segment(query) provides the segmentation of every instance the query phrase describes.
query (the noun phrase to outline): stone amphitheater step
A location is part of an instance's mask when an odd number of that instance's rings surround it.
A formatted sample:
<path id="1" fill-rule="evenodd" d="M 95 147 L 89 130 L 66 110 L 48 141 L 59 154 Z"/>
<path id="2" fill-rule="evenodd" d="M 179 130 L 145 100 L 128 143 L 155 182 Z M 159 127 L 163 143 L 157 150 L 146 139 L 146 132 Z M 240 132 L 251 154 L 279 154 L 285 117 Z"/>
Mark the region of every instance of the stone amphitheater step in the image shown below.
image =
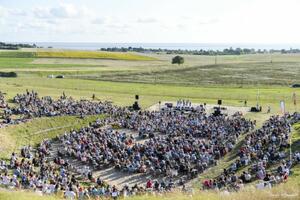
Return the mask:
<path id="1" fill-rule="evenodd" d="M 76 159 L 72 158 L 63 158 L 68 161 L 70 165 L 74 168 L 72 171 L 76 177 L 80 177 L 82 175 L 78 172 L 88 167 L 89 169 L 93 170 L 93 177 L 96 178 L 100 177 L 101 179 L 105 181 L 111 185 L 115 185 L 116 187 L 121 189 L 124 185 L 133 186 L 136 184 L 143 187 L 148 179 L 152 179 L 151 175 L 139 174 L 134 174 L 125 172 L 118 170 L 113 166 L 105 167 L 103 165 L 102 169 L 93 169 L 93 166 L 87 165 L 80 161 Z M 63 151 L 64 147 L 63 143 L 59 141 L 54 141 L 52 144 L 50 151 L 50 154 L 48 158 L 49 160 L 53 161 L 56 156 L 57 158 L 58 150 L 59 150 Z M 139 138 L 139 135 L 137 131 L 129 129 L 121 129 L 117 130 L 114 130 L 120 132 L 125 132 L 127 136 L 131 135 L 135 138 L 136 142 L 142 144 L 149 140 L 147 137 L 147 139 L 143 139 Z M 157 132 L 156 135 L 162 135 L 161 133 Z"/>
<path id="2" fill-rule="evenodd" d="M 114 185 L 119 188 L 121 188 L 126 185 L 131 186 L 129 187 L 136 185 L 134 184 L 140 185 L 144 185 L 149 178 L 151 178 L 151 176 L 150 175 L 138 174 L 134 174 L 123 172 L 119 170 L 115 169 L 115 167 L 108 167 L 106 168 L 101 170 L 97 170 L 93 172 L 93 175 L 95 178 L 99 177 L 103 180 L 112 185 Z"/>

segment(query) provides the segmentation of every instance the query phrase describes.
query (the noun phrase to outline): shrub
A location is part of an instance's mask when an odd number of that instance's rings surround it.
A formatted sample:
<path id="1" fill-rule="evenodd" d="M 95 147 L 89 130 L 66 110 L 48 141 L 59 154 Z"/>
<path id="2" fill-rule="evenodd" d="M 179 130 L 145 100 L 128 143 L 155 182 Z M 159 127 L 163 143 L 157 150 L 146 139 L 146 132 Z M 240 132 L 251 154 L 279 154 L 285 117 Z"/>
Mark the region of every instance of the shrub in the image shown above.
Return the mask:
<path id="1" fill-rule="evenodd" d="M 0 77 L 13 77 L 13 78 L 17 77 L 17 73 L 15 72 L 0 72 Z"/>

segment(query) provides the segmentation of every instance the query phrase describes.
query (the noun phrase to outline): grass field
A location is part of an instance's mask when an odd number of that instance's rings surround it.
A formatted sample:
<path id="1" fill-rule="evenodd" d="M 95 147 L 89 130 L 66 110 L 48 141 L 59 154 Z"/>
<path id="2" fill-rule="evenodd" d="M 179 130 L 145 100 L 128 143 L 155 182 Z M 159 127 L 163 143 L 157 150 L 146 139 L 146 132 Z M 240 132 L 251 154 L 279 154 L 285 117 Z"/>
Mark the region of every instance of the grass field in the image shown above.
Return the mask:
<path id="1" fill-rule="evenodd" d="M 10 50 L 12 51 L 0 51 L 0 57 L 7 58 L 32 58 L 36 57 L 36 53 L 32 52 L 26 52 L 14 50 Z"/>
<path id="2" fill-rule="evenodd" d="M 156 60 L 153 58 L 149 57 L 131 53 L 117 53 L 113 52 L 89 51 L 37 51 L 37 54 L 36 52 L 38 58 L 84 58 L 103 59 L 122 60 L 140 61 L 138 60 L 147 61 Z"/>
<path id="3" fill-rule="evenodd" d="M 32 49 L 32 51 L 22 51 L 18 50 L 8 51 L 0 51 L 0 57 L 9 58 L 69 58 L 86 59 L 90 58 L 95 59 L 106 59 L 119 60 L 144 61 L 148 61 L 155 60 L 154 58 L 137 54 L 133 53 L 124 53 L 112 52 L 90 51 L 86 51 L 64 50 L 57 50 L 37 49 Z"/>
<path id="4" fill-rule="evenodd" d="M 118 56 L 113 59 L 105 59 L 111 53 L 105 52 L 79 51 L 38 50 L 35 54 L 48 58 L 37 58 L 37 56 L 28 58 L 17 58 L 11 59 L 10 55 L 7 57 L 0 56 L 0 71 L 15 71 L 21 76 L 29 77 L 27 76 L 46 77 L 51 74 L 57 75 L 62 74 L 68 78 L 87 79 L 105 81 L 142 83 L 182 85 L 193 86 L 216 86 L 225 85 L 229 87 L 239 87 L 256 86 L 254 87 L 276 86 L 287 87 L 299 81 L 300 73 L 300 54 L 277 54 L 271 55 L 267 54 L 232 56 L 218 56 L 216 65 L 214 56 L 196 56 L 186 55 L 184 64 L 179 66 L 171 64 L 171 60 L 174 55 L 146 54 L 134 54 L 139 59 L 123 60 L 125 53 L 112 53 Z M 103 59 L 93 59 L 94 54 L 102 57 Z M 81 54 L 87 54 L 84 59 L 78 59 Z M 32 52 L 21 51 L 21 53 L 29 54 Z M 0 54 L 7 54 L 4 50 Z M 102 55 L 103 53 L 108 55 Z M 15 54 L 15 52 L 10 53 Z"/>

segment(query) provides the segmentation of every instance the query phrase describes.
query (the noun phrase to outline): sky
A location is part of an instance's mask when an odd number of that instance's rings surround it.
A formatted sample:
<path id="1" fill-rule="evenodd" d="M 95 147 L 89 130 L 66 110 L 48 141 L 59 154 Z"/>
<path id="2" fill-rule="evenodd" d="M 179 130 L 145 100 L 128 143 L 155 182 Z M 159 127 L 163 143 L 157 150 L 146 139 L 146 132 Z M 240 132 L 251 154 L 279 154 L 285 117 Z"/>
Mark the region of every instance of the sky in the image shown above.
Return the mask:
<path id="1" fill-rule="evenodd" d="M 0 0 L 0 41 L 13 42 L 111 42 L 164 43 L 247 43 L 264 44 L 279 43 L 291 44 L 300 43 L 299 9 L 300 5 L 300 0 L 25 0 Z"/>

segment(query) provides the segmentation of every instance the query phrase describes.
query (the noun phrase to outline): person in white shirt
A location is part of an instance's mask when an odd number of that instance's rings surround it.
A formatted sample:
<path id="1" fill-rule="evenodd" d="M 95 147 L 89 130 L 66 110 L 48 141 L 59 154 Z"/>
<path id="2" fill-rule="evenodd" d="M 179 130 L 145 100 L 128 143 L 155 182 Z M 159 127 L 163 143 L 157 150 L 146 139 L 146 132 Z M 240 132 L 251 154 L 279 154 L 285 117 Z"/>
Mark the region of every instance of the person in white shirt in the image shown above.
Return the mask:
<path id="1" fill-rule="evenodd" d="M 111 193 L 112 198 L 115 200 L 118 198 L 119 194 L 119 193 L 115 186 L 114 185 Z"/>
<path id="2" fill-rule="evenodd" d="M 71 187 L 70 189 L 65 192 L 65 195 L 66 199 L 73 200 L 75 200 L 76 196 L 76 194 L 72 189 Z"/>

